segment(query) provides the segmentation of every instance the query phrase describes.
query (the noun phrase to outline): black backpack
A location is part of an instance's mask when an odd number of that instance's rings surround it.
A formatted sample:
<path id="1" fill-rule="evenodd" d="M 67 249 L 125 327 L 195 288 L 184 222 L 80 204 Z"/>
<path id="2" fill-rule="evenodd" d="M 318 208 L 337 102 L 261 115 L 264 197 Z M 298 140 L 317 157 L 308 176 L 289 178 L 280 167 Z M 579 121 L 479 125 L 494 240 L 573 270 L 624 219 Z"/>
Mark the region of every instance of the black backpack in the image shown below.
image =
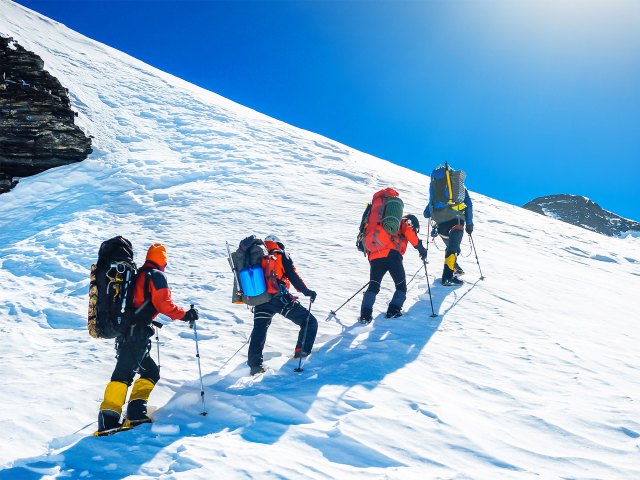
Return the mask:
<path id="1" fill-rule="evenodd" d="M 95 338 L 110 339 L 124 334 L 133 323 L 136 312 L 133 307 L 134 286 L 139 272 L 133 260 L 133 250 L 131 242 L 121 236 L 117 236 L 102 243 L 99 250 L 97 263 L 91 266 L 89 299 L 88 328 L 90 335 Z M 149 301 L 147 300 L 137 311 L 141 311 Z"/>

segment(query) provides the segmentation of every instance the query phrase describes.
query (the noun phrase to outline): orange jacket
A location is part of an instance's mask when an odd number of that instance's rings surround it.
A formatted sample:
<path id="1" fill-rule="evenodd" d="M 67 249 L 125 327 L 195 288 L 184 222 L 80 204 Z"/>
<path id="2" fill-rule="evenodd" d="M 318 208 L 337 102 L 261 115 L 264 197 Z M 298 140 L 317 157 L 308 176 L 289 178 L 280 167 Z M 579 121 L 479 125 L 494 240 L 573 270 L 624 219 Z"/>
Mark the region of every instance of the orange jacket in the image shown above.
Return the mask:
<path id="1" fill-rule="evenodd" d="M 269 279 L 270 271 L 272 271 L 277 281 L 282 283 L 288 291 L 292 283 L 297 290 L 306 295 L 309 290 L 305 283 L 297 272 L 292 260 L 289 255 L 285 252 L 283 247 L 272 241 L 264 241 L 265 245 L 269 251 L 269 255 L 274 261 L 273 268 L 265 268 L 268 264 L 267 259 L 263 260 L 263 265 L 269 290 L 269 293 L 277 293 L 278 289 L 270 285 Z"/>
<path id="2" fill-rule="evenodd" d="M 377 251 L 368 252 L 368 260 L 371 261 L 380 258 L 384 258 L 388 256 L 391 250 L 398 250 L 402 256 L 406 251 L 408 242 L 410 242 L 414 248 L 418 245 L 419 241 L 418 237 L 413 228 L 409 226 L 404 218 L 403 218 L 401 222 L 399 230 L 397 234 L 389 237 L 389 241 L 376 250 Z"/>
<path id="3" fill-rule="evenodd" d="M 139 271 L 135 286 L 133 303 L 135 308 L 140 307 L 144 302 L 146 298 L 150 298 L 155 313 L 152 314 L 151 319 L 156 317 L 160 313 L 174 320 L 183 319 L 186 313 L 185 310 L 179 307 L 173 302 L 165 274 L 160 270 L 155 262 L 150 261 L 146 261 Z M 145 315 L 151 312 L 150 308 L 148 305 L 141 313 L 143 320 Z M 148 291 L 145 296 L 145 284 L 148 280 Z"/>

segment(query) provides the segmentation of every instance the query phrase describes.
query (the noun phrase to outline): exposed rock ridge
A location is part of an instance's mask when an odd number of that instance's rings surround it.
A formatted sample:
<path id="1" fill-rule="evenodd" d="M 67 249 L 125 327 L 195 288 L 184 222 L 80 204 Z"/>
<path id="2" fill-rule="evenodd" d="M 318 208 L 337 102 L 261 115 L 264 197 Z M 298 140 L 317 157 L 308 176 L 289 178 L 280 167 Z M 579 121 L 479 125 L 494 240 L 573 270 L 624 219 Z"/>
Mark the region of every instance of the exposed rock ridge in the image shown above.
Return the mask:
<path id="1" fill-rule="evenodd" d="M 9 190 L 17 183 L 13 177 L 22 177 L 36 174 L 50 168 L 84 160 L 92 152 L 91 141 L 74 122 L 76 114 L 71 108 L 71 104 L 67 91 L 57 79 L 44 69 L 44 62 L 39 56 L 26 50 L 11 38 L 0 35 L 0 193 Z"/>
<path id="2" fill-rule="evenodd" d="M 525 204 L 523 208 L 548 216 L 609 236 L 620 236 L 632 232 L 640 232 L 640 223 L 635 221 L 624 218 L 614 213 L 603 209 L 596 203 L 586 197 L 575 195 L 557 194 L 537 198 Z"/>

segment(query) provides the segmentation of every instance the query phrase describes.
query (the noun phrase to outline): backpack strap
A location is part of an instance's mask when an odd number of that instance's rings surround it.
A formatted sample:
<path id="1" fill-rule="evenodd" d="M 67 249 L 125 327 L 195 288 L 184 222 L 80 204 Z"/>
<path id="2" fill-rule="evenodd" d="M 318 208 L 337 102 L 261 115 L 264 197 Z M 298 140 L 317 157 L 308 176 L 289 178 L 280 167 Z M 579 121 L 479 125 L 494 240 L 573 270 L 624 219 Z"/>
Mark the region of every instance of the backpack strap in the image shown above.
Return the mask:
<path id="1" fill-rule="evenodd" d="M 149 289 L 149 285 L 151 280 L 151 271 L 146 272 L 144 286 L 144 296 L 145 300 L 141 306 L 136 312 L 140 311 L 151 303 L 151 293 Z M 151 324 L 158 328 L 162 328 L 163 324 L 155 320 L 151 320 Z"/>
<path id="2" fill-rule="evenodd" d="M 144 302 L 135 310 L 134 315 L 138 315 L 148 306 L 151 301 L 151 295 L 149 289 L 150 282 L 151 278 L 151 273 L 150 269 L 145 269 L 144 291 Z"/>
<path id="3" fill-rule="evenodd" d="M 386 192 L 382 197 L 382 201 L 381 206 L 378 212 L 378 217 L 376 225 L 381 225 L 384 217 L 384 212 L 385 214 L 387 200 L 389 196 Z"/>

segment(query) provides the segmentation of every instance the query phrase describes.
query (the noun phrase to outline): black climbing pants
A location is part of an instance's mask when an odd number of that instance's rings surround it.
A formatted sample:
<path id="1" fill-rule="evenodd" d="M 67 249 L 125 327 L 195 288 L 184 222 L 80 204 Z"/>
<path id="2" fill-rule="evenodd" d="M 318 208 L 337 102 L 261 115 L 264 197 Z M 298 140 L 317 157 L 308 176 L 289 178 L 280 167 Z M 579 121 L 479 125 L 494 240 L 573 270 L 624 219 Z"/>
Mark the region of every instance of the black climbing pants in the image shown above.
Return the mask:
<path id="1" fill-rule="evenodd" d="M 385 274 L 389 272 L 395 284 L 395 291 L 389 306 L 389 311 L 399 311 L 402 307 L 406 298 L 407 285 L 402 255 L 396 250 L 391 250 L 387 257 L 375 259 L 370 262 L 370 283 L 364 295 L 361 310 L 361 315 L 365 317 L 371 316 L 376 297 L 380 290 L 381 282 Z"/>
<path id="2" fill-rule="evenodd" d="M 248 366 L 257 366 L 262 365 L 263 359 L 263 350 L 266 339 L 267 331 L 275 314 L 280 314 L 287 318 L 300 327 L 296 347 L 310 353 L 314 344 L 318 327 L 317 319 L 304 307 L 298 302 L 287 298 L 284 302 L 282 296 L 278 296 L 273 298 L 270 302 L 254 307 L 254 326 L 251 335 L 248 354 Z M 305 324 L 308 318 L 307 330 L 305 335 Z M 303 337 L 305 338 L 303 346 Z"/>
<path id="3" fill-rule="evenodd" d="M 111 381 L 122 382 L 130 386 L 135 376 L 137 372 L 141 378 L 146 378 L 156 385 L 160 377 L 160 373 L 159 368 L 155 361 L 150 357 L 151 342 L 150 338 L 153 333 L 153 328 L 148 326 L 136 326 L 133 335 L 121 336 L 116 339 L 117 362 L 115 368 L 111 377 Z"/>

